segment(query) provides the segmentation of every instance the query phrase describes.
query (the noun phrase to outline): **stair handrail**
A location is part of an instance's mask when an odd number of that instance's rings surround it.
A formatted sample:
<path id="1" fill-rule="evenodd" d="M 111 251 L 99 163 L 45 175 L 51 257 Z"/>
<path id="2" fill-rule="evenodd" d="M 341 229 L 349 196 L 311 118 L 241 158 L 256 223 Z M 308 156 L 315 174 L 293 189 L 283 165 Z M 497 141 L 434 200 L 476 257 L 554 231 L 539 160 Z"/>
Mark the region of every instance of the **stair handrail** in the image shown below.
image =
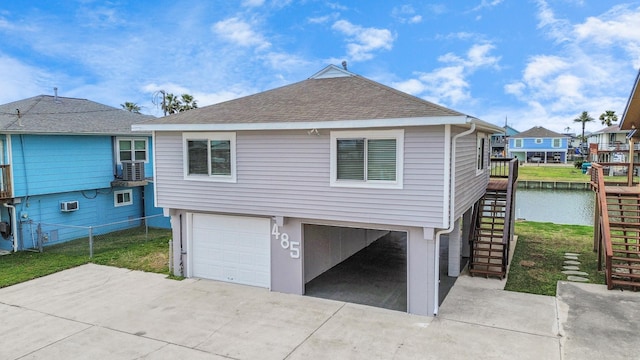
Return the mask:
<path id="1" fill-rule="evenodd" d="M 608 288 L 612 289 L 612 264 L 613 250 L 610 235 L 610 227 L 608 209 L 604 179 L 603 166 L 593 162 L 591 170 L 591 182 L 596 192 L 597 200 L 599 204 L 600 211 L 599 220 L 600 232 L 601 240 L 604 246 L 605 254 L 605 274 Z"/>
<path id="2" fill-rule="evenodd" d="M 517 158 L 511 158 L 508 163 L 508 175 L 507 177 L 508 181 L 507 188 L 504 225 L 505 228 L 503 232 L 503 249 L 505 250 L 505 254 L 503 254 L 503 262 L 505 266 L 508 265 L 510 246 L 510 242 L 513 236 L 515 220 L 514 216 L 515 210 L 514 204 L 515 194 L 517 188 L 518 168 L 519 162 Z"/>

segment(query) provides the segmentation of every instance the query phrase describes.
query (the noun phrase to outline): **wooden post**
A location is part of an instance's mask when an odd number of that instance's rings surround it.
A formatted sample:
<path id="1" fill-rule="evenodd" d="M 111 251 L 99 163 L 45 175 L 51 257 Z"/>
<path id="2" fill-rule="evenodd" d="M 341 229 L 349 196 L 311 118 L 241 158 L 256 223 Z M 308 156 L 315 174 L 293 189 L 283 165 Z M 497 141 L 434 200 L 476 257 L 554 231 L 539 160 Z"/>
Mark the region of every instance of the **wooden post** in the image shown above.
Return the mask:
<path id="1" fill-rule="evenodd" d="M 633 186 L 633 151 L 633 137 L 629 137 L 629 169 L 627 172 L 627 186 Z"/>

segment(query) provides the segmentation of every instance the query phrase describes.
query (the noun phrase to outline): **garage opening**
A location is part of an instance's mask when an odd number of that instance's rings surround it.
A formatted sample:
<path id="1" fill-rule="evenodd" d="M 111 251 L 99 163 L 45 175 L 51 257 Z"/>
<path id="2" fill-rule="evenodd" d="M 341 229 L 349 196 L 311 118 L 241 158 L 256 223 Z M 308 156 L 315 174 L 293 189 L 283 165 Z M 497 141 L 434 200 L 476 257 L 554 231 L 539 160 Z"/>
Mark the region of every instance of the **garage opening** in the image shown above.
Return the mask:
<path id="1" fill-rule="evenodd" d="M 304 225 L 304 251 L 305 295 L 373 306 L 400 311 L 407 311 L 407 237 L 405 232 L 312 225 Z"/>

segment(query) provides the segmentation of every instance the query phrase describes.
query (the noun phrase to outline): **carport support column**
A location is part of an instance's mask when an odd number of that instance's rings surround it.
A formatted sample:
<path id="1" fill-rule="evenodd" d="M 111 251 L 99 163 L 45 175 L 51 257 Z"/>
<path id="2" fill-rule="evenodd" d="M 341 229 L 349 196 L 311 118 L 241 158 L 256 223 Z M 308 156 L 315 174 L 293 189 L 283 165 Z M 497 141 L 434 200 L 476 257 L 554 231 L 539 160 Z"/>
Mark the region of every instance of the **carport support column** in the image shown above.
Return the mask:
<path id="1" fill-rule="evenodd" d="M 436 247 L 433 228 L 409 228 L 407 234 L 407 284 L 408 312 L 412 314 L 434 316 L 435 300 L 435 291 L 439 278 L 436 264 L 439 251 Z"/>
<path id="2" fill-rule="evenodd" d="M 448 254 L 448 276 L 453 277 L 458 277 L 460 273 L 461 252 L 462 248 L 461 231 L 460 223 L 460 219 L 456 219 L 454 223 L 454 228 L 452 232 L 448 234 L 449 241 Z"/>
<path id="3" fill-rule="evenodd" d="M 303 259 L 304 255 L 303 232 L 303 227 L 301 219 L 276 217 L 271 222 L 272 231 L 271 238 L 271 290 L 284 293 L 298 294 L 300 295 L 304 294 Z M 274 235 L 273 229 L 274 225 L 277 226 L 278 238 Z M 286 233 L 286 241 L 281 237 Z"/>
<path id="4" fill-rule="evenodd" d="M 186 214 L 170 211 L 170 220 L 172 231 L 172 244 L 173 242 L 172 251 L 172 261 L 173 269 L 169 269 L 174 276 L 186 276 L 185 258 L 183 254 L 186 254 Z"/>
<path id="5" fill-rule="evenodd" d="M 462 240 L 462 257 L 466 258 L 470 257 L 470 241 L 472 221 L 473 211 L 473 207 L 472 207 L 464 213 L 463 217 L 462 232 L 461 236 Z"/>

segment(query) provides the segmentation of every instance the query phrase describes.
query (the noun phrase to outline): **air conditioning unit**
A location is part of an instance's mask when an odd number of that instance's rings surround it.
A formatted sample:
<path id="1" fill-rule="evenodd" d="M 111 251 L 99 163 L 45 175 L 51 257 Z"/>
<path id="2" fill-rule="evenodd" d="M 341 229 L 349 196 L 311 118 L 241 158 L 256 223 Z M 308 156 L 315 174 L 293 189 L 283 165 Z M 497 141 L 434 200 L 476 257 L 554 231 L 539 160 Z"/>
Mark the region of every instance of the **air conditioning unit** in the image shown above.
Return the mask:
<path id="1" fill-rule="evenodd" d="M 68 212 L 77 211 L 79 208 L 79 202 L 77 201 L 62 201 L 64 202 L 60 202 L 60 211 L 63 212 Z"/>
<path id="2" fill-rule="evenodd" d="M 122 161 L 122 176 L 123 180 L 128 181 L 141 181 L 145 179 L 144 168 L 144 161 Z"/>

